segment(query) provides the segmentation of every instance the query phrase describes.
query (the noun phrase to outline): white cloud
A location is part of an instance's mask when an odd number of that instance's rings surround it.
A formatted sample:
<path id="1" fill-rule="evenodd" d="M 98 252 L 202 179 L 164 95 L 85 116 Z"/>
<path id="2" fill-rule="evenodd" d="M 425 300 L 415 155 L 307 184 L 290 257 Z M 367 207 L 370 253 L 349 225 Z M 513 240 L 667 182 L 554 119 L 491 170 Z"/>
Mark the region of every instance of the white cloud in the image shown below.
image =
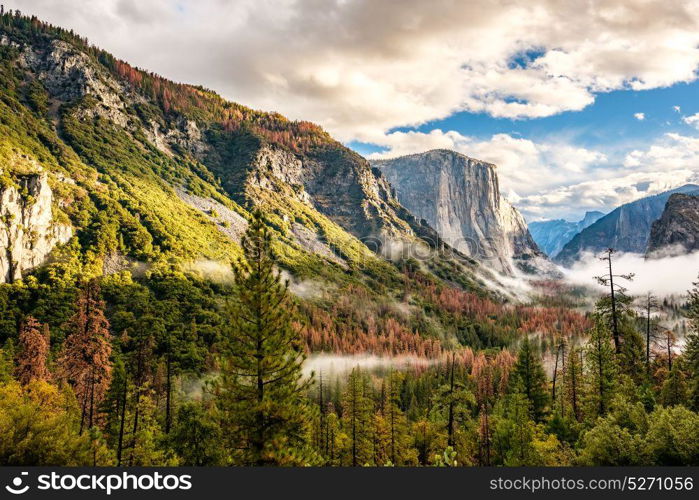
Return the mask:
<path id="1" fill-rule="evenodd" d="M 577 221 L 587 210 L 608 211 L 619 205 L 689 183 L 699 183 L 699 139 L 675 134 L 667 134 L 645 149 L 632 150 L 624 155 L 610 157 L 603 152 L 575 146 L 565 142 L 537 142 L 504 134 L 497 134 L 486 140 L 480 140 L 451 131 L 446 132 L 436 129 L 428 133 L 414 132 L 393 132 L 379 142 L 388 149 L 384 152 L 372 154 L 370 158 L 388 158 L 438 148 L 453 149 L 466 155 L 496 164 L 502 192 L 521 210 L 528 220 L 562 217 Z"/>
<path id="2" fill-rule="evenodd" d="M 554 0 L 455 2 L 448 0 L 405 0 L 399 3 L 388 0 L 210 0 L 174 2 L 170 0 L 106 0 L 90 2 L 75 0 L 15 0 L 15 7 L 77 31 L 122 58 L 175 79 L 205 85 L 238 102 L 318 122 L 342 139 L 374 140 L 391 128 L 418 124 L 464 110 L 511 118 L 542 117 L 568 110 L 580 110 L 592 103 L 596 93 L 626 88 L 647 89 L 695 80 L 699 61 L 699 0 L 655 1 L 648 0 L 573 2 Z"/>
<path id="3" fill-rule="evenodd" d="M 645 114 L 641 112 L 634 114 L 634 118 L 640 121 L 643 121 L 645 118 Z"/>
<path id="4" fill-rule="evenodd" d="M 683 116 L 683 121 L 687 124 L 699 129 L 699 113 L 689 116 Z"/>
<path id="5" fill-rule="evenodd" d="M 634 254 L 616 254 L 614 261 L 614 272 L 620 274 L 635 273 L 634 279 L 629 282 L 623 282 L 623 286 L 627 288 L 630 295 L 640 296 L 650 292 L 662 296 L 677 294 L 684 294 L 693 287 L 693 282 L 697 280 L 697 269 L 699 269 L 699 251 L 694 253 L 677 256 L 671 256 L 655 259 L 645 259 L 644 255 Z M 562 269 L 567 279 L 572 283 L 579 285 L 599 288 L 602 293 L 607 289 L 600 286 L 594 280 L 594 276 L 602 275 L 606 272 L 605 264 L 599 260 L 598 256 L 588 253 L 570 269 Z M 662 279 L 657 278 L 662 275 Z"/>

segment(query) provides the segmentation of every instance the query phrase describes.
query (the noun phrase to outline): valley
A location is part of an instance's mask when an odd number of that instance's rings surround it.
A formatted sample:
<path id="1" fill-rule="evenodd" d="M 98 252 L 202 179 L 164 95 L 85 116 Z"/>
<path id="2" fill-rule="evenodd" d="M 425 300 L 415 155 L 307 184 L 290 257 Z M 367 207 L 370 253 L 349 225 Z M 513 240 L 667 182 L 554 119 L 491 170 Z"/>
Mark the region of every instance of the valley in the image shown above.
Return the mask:
<path id="1" fill-rule="evenodd" d="M 451 461 L 463 466 L 697 464 L 699 449 L 693 437 L 699 426 L 699 307 L 696 203 L 697 185 L 687 185 L 619 206 L 609 213 L 589 212 L 579 221 L 527 221 L 501 192 L 498 166 L 443 148 L 371 162 L 316 125 L 234 103 L 201 86 L 176 83 L 120 60 L 75 33 L 11 11 L 0 18 L 0 465 L 60 465 L 429 466 Z M 598 258 L 608 247 L 617 250 L 607 268 Z M 636 272 L 634 289 L 622 275 Z"/>

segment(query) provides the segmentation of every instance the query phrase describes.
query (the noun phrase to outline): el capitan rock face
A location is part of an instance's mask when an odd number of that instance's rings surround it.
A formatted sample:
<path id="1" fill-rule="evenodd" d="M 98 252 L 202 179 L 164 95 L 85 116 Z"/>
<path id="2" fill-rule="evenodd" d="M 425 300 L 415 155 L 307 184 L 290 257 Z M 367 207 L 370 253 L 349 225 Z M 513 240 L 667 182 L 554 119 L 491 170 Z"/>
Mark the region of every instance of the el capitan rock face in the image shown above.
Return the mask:
<path id="1" fill-rule="evenodd" d="M 668 200 L 661 217 L 652 224 L 647 253 L 649 257 L 690 253 L 699 249 L 699 195 L 699 191 L 689 194 L 673 194 Z"/>
<path id="2" fill-rule="evenodd" d="M 427 221 L 447 243 L 482 263 L 499 271 L 511 273 L 516 266 L 532 272 L 544 258 L 532 238 L 520 213 L 501 196 L 495 166 L 448 150 L 433 150 L 424 153 L 405 156 L 389 160 L 380 160 L 372 162 L 383 174 L 395 189 L 398 201 L 415 215 Z"/>

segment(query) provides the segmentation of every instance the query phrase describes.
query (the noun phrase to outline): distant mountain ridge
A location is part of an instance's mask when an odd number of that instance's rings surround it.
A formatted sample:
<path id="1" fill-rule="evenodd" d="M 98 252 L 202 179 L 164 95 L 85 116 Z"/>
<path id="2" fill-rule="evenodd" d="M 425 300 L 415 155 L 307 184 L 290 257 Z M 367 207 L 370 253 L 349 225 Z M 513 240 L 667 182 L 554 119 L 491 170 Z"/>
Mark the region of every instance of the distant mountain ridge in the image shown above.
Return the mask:
<path id="1" fill-rule="evenodd" d="M 689 184 L 658 194 L 640 199 L 620 206 L 598 220 L 575 236 L 571 241 L 567 243 L 554 260 L 564 265 L 569 265 L 576 261 L 585 252 L 598 252 L 608 248 L 613 248 L 622 252 L 645 253 L 648 246 L 652 223 L 661 217 L 666 203 L 672 194 L 679 193 L 691 193 L 699 190 L 699 185 Z"/>
<path id="2" fill-rule="evenodd" d="M 605 215 L 603 212 L 595 211 L 588 211 L 582 220 L 575 222 L 560 219 L 530 222 L 528 226 L 530 233 L 540 249 L 546 253 L 549 257 L 554 258 L 569 241 L 578 233 L 592 224 Z"/>

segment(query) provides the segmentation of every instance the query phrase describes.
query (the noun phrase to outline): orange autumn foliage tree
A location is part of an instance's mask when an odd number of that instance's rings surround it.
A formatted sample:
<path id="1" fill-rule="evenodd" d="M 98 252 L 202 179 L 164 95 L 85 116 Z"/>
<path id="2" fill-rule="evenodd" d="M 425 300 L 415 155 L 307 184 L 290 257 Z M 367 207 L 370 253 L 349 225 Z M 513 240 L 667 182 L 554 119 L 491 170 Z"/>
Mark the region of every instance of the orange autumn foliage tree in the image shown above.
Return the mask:
<path id="1" fill-rule="evenodd" d="M 100 298 L 100 287 L 93 281 L 88 284 L 78 299 L 77 310 L 70 320 L 68 326 L 70 332 L 65 341 L 60 363 L 64 376 L 73 387 L 81 409 L 80 432 L 86 425 L 89 429 L 99 420 L 97 410 L 105 395 L 111 379 L 111 364 L 110 357 L 112 348 L 110 341 L 109 323 L 104 314 L 104 303 Z"/>
<path id="2" fill-rule="evenodd" d="M 23 385 L 27 385 L 34 381 L 48 381 L 51 377 L 47 364 L 50 345 L 48 327 L 45 328 L 34 318 L 29 315 L 20 327 L 19 340 L 19 351 L 15 361 L 16 363 L 15 375 L 18 381 Z"/>
<path id="3" fill-rule="evenodd" d="M 508 330 L 513 334 L 527 334 L 536 333 L 546 336 L 555 336 L 562 335 L 566 337 L 583 335 L 592 326 L 590 320 L 580 312 L 563 307 L 551 307 L 499 304 L 487 298 L 454 288 L 429 286 L 424 288 L 423 295 L 428 301 L 436 305 L 439 309 L 456 316 L 464 316 L 481 323 L 496 325 L 501 328 Z"/>

